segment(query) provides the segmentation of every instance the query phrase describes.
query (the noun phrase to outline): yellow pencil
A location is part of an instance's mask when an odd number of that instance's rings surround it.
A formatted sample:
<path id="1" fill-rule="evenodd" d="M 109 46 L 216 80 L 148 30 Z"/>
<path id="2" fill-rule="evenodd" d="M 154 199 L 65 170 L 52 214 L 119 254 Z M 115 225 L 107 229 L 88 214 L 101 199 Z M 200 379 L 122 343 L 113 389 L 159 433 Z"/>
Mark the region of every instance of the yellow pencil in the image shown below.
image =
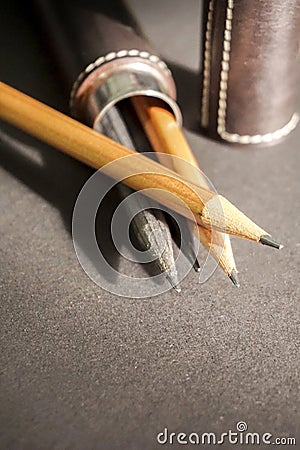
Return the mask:
<path id="1" fill-rule="evenodd" d="M 157 153 L 161 163 L 166 164 L 172 169 L 192 182 L 204 187 L 208 188 L 208 184 L 205 177 L 202 173 L 195 157 L 172 113 L 166 109 L 164 103 L 157 99 L 151 97 L 141 96 L 136 96 L 132 98 L 132 102 L 142 125 L 154 149 Z M 191 223 L 192 231 L 199 237 L 202 244 L 211 254 L 216 260 L 235 285 L 239 286 L 236 267 L 229 236 L 219 232 L 213 232 L 201 226 L 195 228 Z M 161 153 L 167 153 L 178 158 L 161 158 Z M 181 158 L 190 164 L 182 164 L 180 159 L 176 159 Z"/>
<path id="2" fill-rule="evenodd" d="M 223 197 L 205 188 L 189 182 L 171 170 L 155 162 L 144 156 L 134 152 L 104 136 L 75 120 L 1 82 L 0 83 L 0 117 L 10 123 L 67 154 L 96 169 L 103 167 L 105 173 L 119 180 L 124 179 L 123 182 L 135 190 L 151 189 L 151 191 L 145 191 L 145 194 L 164 205 L 189 218 L 191 212 L 198 224 L 247 239 L 277 248 L 282 247 L 273 240 L 267 232 L 257 225 Z M 132 176 L 132 169 L 133 157 L 135 166 L 138 167 L 138 173 Z M 113 167 L 108 163 L 118 161 Z"/>

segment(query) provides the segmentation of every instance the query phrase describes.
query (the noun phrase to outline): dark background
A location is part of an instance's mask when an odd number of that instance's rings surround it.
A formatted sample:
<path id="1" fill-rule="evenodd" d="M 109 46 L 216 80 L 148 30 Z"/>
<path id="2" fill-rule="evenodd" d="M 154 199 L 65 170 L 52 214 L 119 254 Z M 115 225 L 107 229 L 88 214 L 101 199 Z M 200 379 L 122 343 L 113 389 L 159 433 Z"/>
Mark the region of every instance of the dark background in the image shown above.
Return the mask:
<path id="1" fill-rule="evenodd" d="M 142 300 L 120 298 L 103 291 L 88 278 L 77 261 L 70 233 L 72 211 L 78 192 L 93 171 L 3 123 L 0 128 L 0 228 L 1 232 L 0 263 L 0 336 L 1 340 L 0 369 L 0 449 L 25 449 L 136 450 L 157 448 L 156 435 L 166 427 L 172 432 L 225 432 L 241 420 L 247 421 L 249 431 L 271 433 L 275 436 L 296 436 L 299 431 L 299 253 L 300 249 L 299 222 L 299 128 L 279 145 L 267 148 L 235 150 L 202 137 L 196 127 L 198 114 L 197 98 L 200 18 L 198 1 L 183 2 L 179 0 L 143 2 L 129 1 L 145 32 L 173 70 L 179 92 L 179 102 L 183 110 L 187 137 L 204 170 L 218 190 L 286 246 L 280 252 L 248 242 L 232 239 L 236 260 L 240 273 L 241 289 L 235 289 L 219 269 L 205 285 L 199 285 L 193 272 L 182 283 L 182 295 L 171 291 L 158 297 Z M 68 112 L 67 97 L 57 76 L 55 66 L 28 18 L 24 4 L 5 0 L 1 2 L 0 27 L 0 79 L 62 111 Z M 127 261 L 119 260 L 120 267 L 128 265 Z"/>

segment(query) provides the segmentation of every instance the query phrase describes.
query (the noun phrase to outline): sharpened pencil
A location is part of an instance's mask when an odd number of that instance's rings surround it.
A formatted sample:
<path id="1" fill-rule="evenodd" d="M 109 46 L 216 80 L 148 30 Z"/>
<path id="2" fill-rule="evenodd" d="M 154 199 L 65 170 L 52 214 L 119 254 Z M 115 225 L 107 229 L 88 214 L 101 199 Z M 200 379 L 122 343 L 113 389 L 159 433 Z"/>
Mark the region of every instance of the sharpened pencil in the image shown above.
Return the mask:
<path id="1" fill-rule="evenodd" d="M 207 188 L 209 187 L 204 175 L 203 175 L 196 159 L 184 135 L 173 114 L 166 109 L 166 105 L 158 99 L 146 96 L 136 96 L 131 99 L 137 114 L 146 133 L 162 164 L 167 164 L 169 168 L 174 170 L 181 175 L 193 182 Z M 219 232 L 208 230 L 203 227 L 196 227 L 191 224 L 192 232 L 198 236 L 203 245 L 211 254 L 236 286 L 239 286 L 236 267 L 229 236 Z M 162 152 L 177 157 L 177 158 L 162 158 Z M 180 159 L 176 159 L 181 158 L 189 164 L 182 164 Z"/>
<path id="2" fill-rule="evenodd" d="M 144 194 L 169 207 L 186 217 L 191 219 L 190 212 L 198 224 L 260 243 L 262 238 L 264 244 L 274 246 L 274 241 L 270 239 L 270 235 L 246 216 L 225 198 L 207 189 L 189 182 L 174 172 L 142 155 L 134 152 L 104 136 L 75 120 L 1 82 L 0 83 L 0 118 L 8 122 L 65 153 L 96 169 L 102 168 L 103 172 L 119 180 L 123 179 L 124 183 L 136 190 L 145 190 Z M 132 175 L 132 162 L 138 170 Z"/>
<path id="3" fill-rule="evenodd" d="M 182 252 L 187 260 L 196 273 L 200 271 L 200 265 L 197 256 L 196 246 L 194 242 L 194 238 L 190 231 L 189 225 L 190 221 L 183 217 L 173 211 L 171 217 L 168 213 L 166 217 L 171 230 L 172 237 L 176 245 Z M 132 137 L 136 143 L 135 147 L 138 152 L 140 149 L 154 151 L 149 141 L 139 120 L 135 110 L 129 98 L 117 103 L 117 108 L 120 112 Z M 176 221 L 179 227 L 175 225 Z M 180 232 L 178 231 L 180 226 Z"/>
<path id="4" fill-rule="evenodd" d="M 172 237 L 167 223 L 162 211 L 152 209 L 156 206 L 150 199 L 144 196 L 136 196 L 127 202 L 127 208 L 133 217 L 131 223 L 135 236 L 141 250 L 150 252 L 152 261 L 152 264 L 156 266 L 160 273 L 163 273 L 170 284 L 177 292 L 181 291 L 179 284 L 172 243 Z M 137 150 L 133 139 L 130 135 L 125 122 L 117 107 L 112 106 L 105 114 L 101 122 L 101 128 L 105 135 L 133 150 Z M 132 190 L 123 184 L 122 187 L 122 192 L 126 197 L 132 193 Z M 130 210 L 130 202 L 134 202 L 140 212 L 136 214 Z"/>

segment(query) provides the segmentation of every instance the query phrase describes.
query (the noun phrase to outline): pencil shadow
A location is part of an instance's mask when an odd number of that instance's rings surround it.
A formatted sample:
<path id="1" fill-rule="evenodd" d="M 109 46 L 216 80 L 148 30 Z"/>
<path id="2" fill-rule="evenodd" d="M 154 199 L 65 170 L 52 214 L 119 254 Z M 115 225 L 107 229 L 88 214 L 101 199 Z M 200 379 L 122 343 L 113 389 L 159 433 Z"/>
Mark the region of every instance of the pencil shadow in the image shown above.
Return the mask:
<path id="1" fill-rule="evenodd" d="M 66 230 L 72 235 L 72 225 L 73 209 L 80 191 L 95 171 L 39 142 L 6 124 L 0 123 L 0 164 L 8 172 L 59 210 Z M 113 244 L 110 233 L 110 221 L 114 210 L 121 199 L 116 189 L 112 189 L 109 195 L 109 200 L 100 205 L 101 215 L 101 227 L 96 226 L 95 231 L 100 251 L 109 264 L 117 270 L 119 263 L 119 255 Z M 102 175 L 100 189 L 105 190 L 108 183 L 107 178 Z M 85 241 L 81 240 L 80 245 L 84 253 L 89 257 L 88 249 L 83 246 Z"/>
<path id="2" fill-rule="evenodd" d="M 0 121 L 0 164 L 8 172 L 59 210 L 65 227 L 68 233 L 72 234 L 72 223 L 73 209 L 79 193 L 86 182 L 95 171 L 56 150 L 17 129 Z M 5 17 L 2 21 L 3 25 L 0 29 L 1 55 L 0 62 L 0 79 L 37 98 L 63 112 L 68 112 L 68 93 L 64 91 L 58 72 L 52 68 L 56 67 L 52 57 L 44 48 L 37 38 L 35 30 L 26 21 L 30 20 L 24 5 L 17 1 L 12 0 L 8 1 L 4 0 L 2 7 L 2 12 Z M 111 266 L 117 269 L 119 264 L 120 257 L 113 244 L 110 234 L 110 219 L 119 197 L 117 192 L 113 190 L 110 195 L 110 200 L 101 211 L 101 235 L 98 239 L 100 250 Z M 108 180 L 103 175 L 103 189 Z M 24 36 L 20 50 L 20 35 Z M 14 27 L 18 28 L 18 32 L 14 32 Z M 100 230 L 96 228 L 96 235 Z"/>
<path id="3" fill-rule="evenodd" d="M 97 180 L 97 192 L 100 198 L 103 192 L 107 192 L 95 214 L 95 235 L 99 250 L 102 256 L 113 270 L 106 270 L 101 263 L 90 246 L 90 242 L 83 233 L 76 233 L 80 238 L 75 240 L 72 231 L 73 210 L 81 190 L 95 171 L 75 160 L 54 150 L 50 147 L 40 142 L 7 124 L 0 121 L 0 165 L 17 179 L 59 210 L 65 227 L 68 232 L 73 238 L 75 245 L 80 248 L 81 254 L 84 254 L 84 261 L 93 273 L 101 270 L 101 276 L 111 283 L 117 282 L 121 259 L 120 254 L 113 241 L 111 233 L 111 225 L 113 216 L 118 206 L 124 197 L 118 186 L 111 187 L 112 183 L 110 179 L 103 174 Z M 152 278 L 159 273 L 154 264 L 149 263 L 140 265 L 144 272 Z M 134 247 L 138 248 L 137 240 L 131 239 Z M 155 280 L 155 283 L 161 284 L 160 280 Z M 130 248 L 124 244 L 130 253 Z M 124 228 L 121 222 L 120 227 Z"/>

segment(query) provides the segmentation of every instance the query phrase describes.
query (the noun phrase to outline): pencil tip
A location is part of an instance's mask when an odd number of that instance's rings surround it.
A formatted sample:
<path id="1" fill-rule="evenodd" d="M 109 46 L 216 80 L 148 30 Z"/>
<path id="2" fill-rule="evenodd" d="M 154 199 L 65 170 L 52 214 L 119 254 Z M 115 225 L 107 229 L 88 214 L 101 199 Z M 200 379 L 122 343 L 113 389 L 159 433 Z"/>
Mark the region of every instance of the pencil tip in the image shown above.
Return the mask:
<path id="1" fill-rule="evenodd" d="M 186 251 L 186 257 L 189 259 L 193 266 L 194 271 L 197 273 L 199 273 L 201 269 L 200 264 L 198 260 L 197 255 L 195 251 L 194 247 L 192 243 L 189 243 L 188 247 Z"/>
<path id="2" fill-rule="evenodd" d="M 195 271 L 195 272 L 199 273 L 201 269 L 200 263 L 199 262 L 197 258 L 196 258 L 194 262 L 193 267 Z"/>
<path id="3" fill-rule="evenodd" d="M 169 271 L 168 273 L 165 273 L 165 275 L 170 284 L 174 290 L 178 293 L 182 292 L 181 291 L 181 288 L 178 281 L 176 272 L 175 274 Z"/>
<path id="4" fill-rule="evenodd" d="M 229 276 L 229 277 L 234 285 L 237 287 L 240 287 L 240 284 L 238 279 L 237 272 L 234 268 Z"/>
<path id="5" fill-rule="evenodd" d="M 280 244 L 273 240 L 271 236 L 265 235 L 261 237 L 260 238 L 260 243 L 264 245 L 267 245 L 274 248 L 278 249 L 282 249 L 283 247 L 284 246 Z"/>

